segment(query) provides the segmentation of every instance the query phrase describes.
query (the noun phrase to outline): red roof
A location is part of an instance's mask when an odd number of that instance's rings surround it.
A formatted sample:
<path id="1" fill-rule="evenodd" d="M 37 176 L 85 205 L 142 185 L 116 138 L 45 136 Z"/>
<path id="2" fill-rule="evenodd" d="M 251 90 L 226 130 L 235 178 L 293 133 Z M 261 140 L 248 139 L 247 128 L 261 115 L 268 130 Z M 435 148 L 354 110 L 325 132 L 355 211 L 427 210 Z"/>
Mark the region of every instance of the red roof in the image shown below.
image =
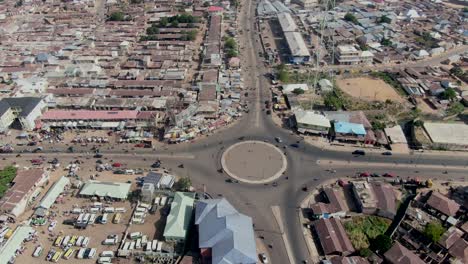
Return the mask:
<path id="1" fill-rule="evenodd" d="M 220 12 L 224 10 L 222 7 L 216 6 L 211 6 L 208 8 L 208 12 Z"/>
<path id="2" fill-rule="evenodd" d="M 136 119 L 137 115 L 138 115 L 138 111 L 104 111 L 82 110 L 74 110 L 70 111 L 62 110 L 49 110 L 42 115 L 41 120 L 54 120 L 58 121 L 67 120 L 125 120 Z"/>

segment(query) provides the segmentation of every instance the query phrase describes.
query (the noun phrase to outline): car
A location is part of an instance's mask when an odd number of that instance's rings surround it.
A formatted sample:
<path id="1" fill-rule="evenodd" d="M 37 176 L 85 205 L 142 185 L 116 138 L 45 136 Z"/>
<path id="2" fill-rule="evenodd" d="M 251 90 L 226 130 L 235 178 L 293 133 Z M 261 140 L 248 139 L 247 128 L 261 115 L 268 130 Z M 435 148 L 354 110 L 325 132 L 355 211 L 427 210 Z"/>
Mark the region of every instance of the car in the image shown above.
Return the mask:
<path id="1" fill-rule="evenodd" d="M 267 115 L 271 115 L 271 110 L 267 110 L 266 113 Z"/>
<path id="2" fill-rule="evenodd" d="M 97 153 L 92 157 L 97 158 L 101 158 L 104 156 L 102 154 L 98 153 Z"/>
<path id="3" fill-rule="evenodd" d="M 37 144 L 37 142 L 31 141 L 33 142 L 28 142 L 28 144 L 26 145 L 31 146 L 36 146 Z"/>
<path id="4" fill-rule="evenodd" d="M 153 168 L 159 168 L 161 166 L 161 162 L 159 161 L 154 162 L 151 166 Z"/>
<path id="5" fill-rule="evenodd" d="M 278 183 L 277 182 L 273 182 L 272 185 L 273 187 L 277 187 L 278 185 Z"/>
<path id="6" fill-rule="evenodd" d="M 112 173 L 117 174 L 125 174 L 125 171 L 123 170 L 116 170 Z"/>
<path id="7" fill-rule="evenodd" d="M 360 172 L 360 177 L 369 177 L 372 175 L 368 172 L 362 172 L 361 174 Z"/>
<path id="8" fill-rule="evenodd" d="M 56 226 L 57 225 L 57 221 L 52 221 L 49 226 L 48 229 L 49 232 L 52 232 Z"/>
<path id="9" fill-rule="evenodd" d="M 380 177 L 380 174 L 376 173 L 372 173 L 371 176 L 372 177 Z"/>
<path id="10" fill-rule="evenodd" d="M 73 226 L 75 224 L 76 220 L 74 219 L 66 219 L 61 223 L 64 225 L 71 225 Z"/>
<path id="11" fill-rule="evenodd" d="M 142 148 L 146 145 L 142 143 L 139 143 L 134 146 L 138 148 Z"/>
<path id="12" fill-rule="evenodd" d="M 290 145 L 291 147 L 295 148 L 299 148 L 299 144 L 294 143 Z"/>
<path id="13" fill-rule="evenodd" d="M 262 253 L 259 255 L 261 262 L 267 264 L 265 263 L 269 263 L 267 258 L 265 254 L 263 253 Z"/>
<path id="14" fill-rule="evenodd" d="M 394 174 L 390 173 L 386 173 L 382 175 L 385 177 L 392 177 L 390 178 L 396 177 Z"/>
<path id="15" fill-rule="evenodd" d="M 34 153 L 40 152 L 44 149 L 42 147 L 38 147 L 31 152 Z"/>
<path id="16" fill-rule="evenodd" d="M 239 140 L 244 140 L 245 138 L 245 136 L 242 136 L 237 139 Z"/>
<path id="17" fill-rule="evenodd" d="M 388 151 L 387 152 L 383 152 L 382 155 L 387 156 L 391 156 L 392 154 L 392 152 Z"/>
<path id="18" fill-rule="evenodd" d="M 113 162 L 112 167 L 118 168 L 122 167 L 122 164 L 120 163 L 116 163 L 118 162 L 114 163 Z"/>
<path id="19" fill-rule="evenodd" d="M 40 159 L 32 159 L 31 162 L 33 165 L 40 165 L 44 162 Z"/>
<path id="20" fill-rule="evenodd" d="M 282 143 L 283 142 L 281 138 L 279 137 L 275 137 L 275 139 L 278 143 Z"/>
<path id="21" fill-rule="evenodd" d="M 354 155 L 360 155 L 364 156 L 365 155 L 365 151 L 363 150 L 356 150 L 351 153 Z"/>

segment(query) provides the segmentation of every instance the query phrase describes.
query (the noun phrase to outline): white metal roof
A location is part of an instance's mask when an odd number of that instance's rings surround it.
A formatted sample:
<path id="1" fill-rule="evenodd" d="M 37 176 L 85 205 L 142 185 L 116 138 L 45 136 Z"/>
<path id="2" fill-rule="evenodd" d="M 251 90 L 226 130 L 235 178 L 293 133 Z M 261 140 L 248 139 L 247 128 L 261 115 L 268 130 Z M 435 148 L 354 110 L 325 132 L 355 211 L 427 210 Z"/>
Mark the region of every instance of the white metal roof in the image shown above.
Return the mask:
<path id="1" fill-rule="evenodd" d="M 309 51 L 306 45 L 302 36 L 299 32 L 285 32 L 284 34 L 288 44 L 292 56 L 305 56 L 303 57 L 310 56 L 310 55 Z"/>
<path id="2" fill-rule="evenodd" d="M 297 31 L 297 26 L 290 13 L 285 12 L 277 14 L 278 20 L 283 31 L 284 32 L 293 31 Z"/>
<path id="3" fill-rule="evenodd" d="M 446 123 L 435 123 L 425 122 L 424 127 L 429 136 L 434 143 L 464 145 L 468 145 L 468 125 L 459 123 L 454 123 L 450 124 Z"/>
<path id="4" fill-rule="evenodd" d="M 327 118 L 323 115 L 315 113 L 312 111 L 310 111 L 299 110 L 294 112 L 296 119 L 297 123 L 311 125 L 330 128 L 331 126 L 329 119 Z"/>

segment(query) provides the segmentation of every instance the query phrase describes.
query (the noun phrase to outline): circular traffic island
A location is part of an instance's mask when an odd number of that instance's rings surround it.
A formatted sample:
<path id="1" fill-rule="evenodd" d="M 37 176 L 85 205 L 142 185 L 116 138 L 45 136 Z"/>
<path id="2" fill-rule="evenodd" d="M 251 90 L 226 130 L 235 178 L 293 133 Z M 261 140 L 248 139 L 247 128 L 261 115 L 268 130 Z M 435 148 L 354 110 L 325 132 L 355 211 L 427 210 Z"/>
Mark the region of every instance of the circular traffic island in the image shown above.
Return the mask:
<path id="1" fill-rule="evenodd" d="M 235 144 L 226 149 L 222 156 L 221 161 L 223 169 L 230 177 L 242 182 L 254 184 L 261 184 L 273 181 L 281 176 L 287 168 L 287 161 L 286 157 L 282 151 L 274 145 L 260 141 L 244 141 Z"/>

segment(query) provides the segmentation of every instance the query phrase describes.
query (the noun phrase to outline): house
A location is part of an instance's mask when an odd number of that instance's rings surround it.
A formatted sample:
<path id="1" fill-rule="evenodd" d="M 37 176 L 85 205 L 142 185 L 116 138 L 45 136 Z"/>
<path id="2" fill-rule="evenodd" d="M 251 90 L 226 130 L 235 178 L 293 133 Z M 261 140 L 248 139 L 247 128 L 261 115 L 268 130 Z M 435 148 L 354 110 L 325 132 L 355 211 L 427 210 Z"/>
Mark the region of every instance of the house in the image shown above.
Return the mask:
<path id="1" fill-rule="evenodd" d="M 416 255 L 398 242 L 395 242 L 393 246 L 386 252 L 385 251 L 384 257 L 387 262 L 391 264 L 424 264 L 425 262 L 423 261 Z"/>
<path id="2" fill-rule="evenodd" d="M 202 200 L 197 202 L 195 212 L 195 223 L 198 229 L 199 245 L 202 258 L 202 264 L 223 264 L 232 263 L 253 264 L 257 263 L 257 256 L 255 239 L 252 220 L 251 218 L 238 212 L 225 198 L 220 199 Z"/>
<path id="3" fill-rule="evenodd" d="M 316 235 L 317 235 L 324 253 L 326 255 L 340 255 L 345 256 L 355 251 L 348 237 L 340 220 L 335 218 L 330 219 L 320 219 L 316 221 L 313 225 L 314 231 Z"/>
<path id="4" fill-rule="evenodd" d="M 5 131 L 13 124 L 15 120 L 18 120 L 23 130 L 33 130 L 35 127 L 35 121 L 42 115 L 42 111 L 46 108 L 46 104 L 42 98 L 34 97 L 18 97 L 16 98 L 3 98 L 0 102 L 0 131 Z"/>
<path id="5" fill-rule="evenodd" d="M 30 169 L 28 170 L 18 170 L 16 176 L 12 182 L 12 186 L 3 196 L 0 201 L 0 208 L 1 212 L 17 217 L 23 213 L 27 207 L 39 194 L 38 188 L 44 185 L 48 181 L 49 177 L 49 173 L 41 169 Z"/>
<path id="6" fill-rule="evenodd" d="M 446 249 L 448 249 L 452 247 L 459 239 L 463 237 L 464 233 L 461 230 L 454 226 L 452 226 L 442 235 L 438 242 L 442 246 Z"/>
<path id="7" fill-rule="evenodd" d="M 430 208 L 448 217 L 452 216 L 453 218 L 460 208 L 460 205 L 453 200 L 448 198 L 448 197 L 436 191 L 433 191 L 430 195 L 428 201 L 427 199 L 426 205 Z"/>
<path id="8" fill-rule="evenodd" d="M 318 219 L 323 218 L 340 217 L 344 217 L 349 210 L 348 206 L 347 206 L 343 191 L 341 189 L 333 188 L 324 188 L 321 193 L 325 201 L 326 202 L 319 202 L 311 205 L 310 208 L 312 211 L 314 218 Z"/>
<path id="9" fill-rule="evenodd" d="M 369 214 L 374 214 L 391 219 L 396 215 L 397 208 L 396 204 L 397 200 L 395 193 L 391 185 L 387 183 L 383 182 L 372 182 L 370 183 L 366 181 L 354 181 L 352 184 L 352 191 L 358 212 Z"/>
<path id="10" fill-rule="evenodd" d="M 331 126 L 330 122 L 324 115 L 318 114 L 312 111 L 302 110 L 294 110 L 294 116 L 295 124 L 299 133 L 321 134 L 324 135 L 328 134 L 329 130 Z"/>
<path id="11" fill-rule="evenodd" d="M 333 90 L 333 84 L 327 79 L 321 79 L 318 83 L 320 88 L 322 92 L 332 92 Z"/>
<path id="12" fill-rule="evenodd" d="M 174 176 L 169 174 L 152 171 L 150 171 L 143 179 L 143 184 L 153 184 L 155 188 L 160 189 L 171 189 L 173 186 L 175 182 L 175 178 Z"/>
<path id="13" fill-rule="evenodd" d="M 363 142 L 367 133 L 363 125 L 354 123 L 344 122 L 339 121 L 334 123 L 334 137 L 336 140 L 343 141 L 359 142 Z"/>
<path id="14" fill-rule="evenodd" d="M 459 238 L 450 248 L 448 253 L 453 261 L 453 262 L 450 263 L 460 263 L 460 264 L 464 263 L 468 263 L 468 242 L 462 238 Z"/>
<path id="15" fill-rule="evenodd" d="M 166 241 L 173 241 L 182 242 L 186 239 L 188 230 L 192 220 L 193 210 L 195 199 L 195 193 L 181 192 L 176 192 L 171 207 L 169 215 L 168 215 L 163 235 Z"/>
<path id="16" fill-rule="evenodd" d="M 85 197 L 97 197 L 101 199 L 124 200 L 126 199 L 130 191 L 131 183 L 111 182 L 105 182 L 90 180 L 84 184 L 79 193 L 80 196 Z"/>
<path id="17" fill-rule="evenodd" d="M 368 264 L 369 262 L 368 260 L 364 258 L 359 256 L 345 257 L 341 256 L 337 256 L 330 259 L 330 263 L 333 264 Z"/>

